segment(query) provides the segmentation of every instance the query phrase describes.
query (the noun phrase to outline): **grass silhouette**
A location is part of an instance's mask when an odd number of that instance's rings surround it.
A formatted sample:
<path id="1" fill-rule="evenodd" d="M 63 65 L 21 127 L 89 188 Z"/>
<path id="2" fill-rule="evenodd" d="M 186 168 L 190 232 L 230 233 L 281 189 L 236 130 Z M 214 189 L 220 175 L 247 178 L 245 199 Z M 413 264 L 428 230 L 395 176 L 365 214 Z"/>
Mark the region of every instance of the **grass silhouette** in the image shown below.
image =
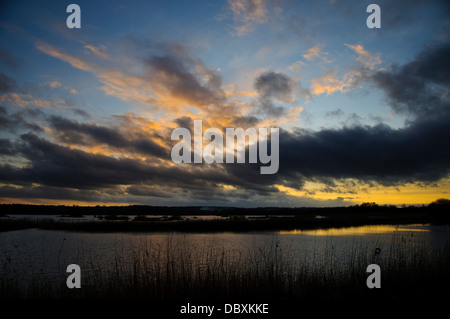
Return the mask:
<path id="1" fill-rule="evenodd" d="M 291 247 L 281 245 L 276 241 L 263 246 L 255 245 L 235 251 L 226 250 L 224 246 L 214 244 L 199 246 L 194 246 L 169 238 L 163 243 L 155 243 L 150 240 L 143 241 L 134 246 L 118 248 L 114 251 L 114 260 L 111 265 L 96 261 L 86 255 L 85 263 L 90 265 L 89 270 L 82 272 L 82 289 L 68 289 L 64 283 L 68 274 L 61 274 L 61 280 L 50 279 L 45 273 L 35 270 L 25 279 L 20 277 L 5 263 L 1 271 L 0 299 L 124 299 L 143 299 L 157 301 L 179 299 L 204 300 L 263 298 L 273 300 L 352 300 L 414 298 L 435 296 L 435 298 L 448 297 L 449 293 L 440 289 L 450 284 L 450 248 L 449 244 L 442 250 L 430 250 L 420 246 L 403 248 L 400 242 L 393 241 L 391 246 L 371 250 L 354 248 L 345 260 L 338 263 L 331 247 L 327 250 L 324 258 L 313 263 L 309 260 L 294 258 Z M 378 264 L 382 270 L 382 289 L 368 289 L 366 285 L 367 276 L 366 267 L 372 263 Z"/>

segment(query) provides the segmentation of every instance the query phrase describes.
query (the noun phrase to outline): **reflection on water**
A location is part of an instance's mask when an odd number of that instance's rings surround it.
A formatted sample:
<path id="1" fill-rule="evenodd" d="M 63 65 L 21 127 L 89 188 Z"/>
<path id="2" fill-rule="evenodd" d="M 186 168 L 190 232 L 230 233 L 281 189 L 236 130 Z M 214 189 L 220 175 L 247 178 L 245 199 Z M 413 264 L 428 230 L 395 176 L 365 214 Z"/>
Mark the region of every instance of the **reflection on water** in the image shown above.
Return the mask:
<path id="1" fill-rule="evenodd" d="M 360 236 L 372 234 L 391 234 L 397 232 L 426 232 L 430 231 L 429 225 L 370 225 L 366 226 L 351 227 L 339 228 L 322 229 L 306 230 L 298 230 L 280 231 L 279 234 L 284 235 L 292 235 L 323 236 Z"/>
<path id="2" fill-rule="evenodd" d="M 360 256 L 371 264 L 375 256 L 381 262 L 388 259 L 397 249 L 406 252 L 405 256 L 414 256 L 417 251 L 430 251 L 441 248 L 450 241 L 450 226 L 412 225 L 401 225 L 397 226 L 366 226 L 337 229 L 281 232 L 227 233 L 89 233 L 32 229 L 4 232 L 0 234 L 0 275 L 18 278 L 26 283 L 32 278 L 66 278 L 66 266 L 73 263 L 80 265 L 85 277 L 99 269 L 108 272 L 118 268 L 125 270 L 136 266 L 136 261 L 152 271 L 158 271 L 170 262 L 182 261 L 194 269 L 207 269 L 212 263 L 225 262 L 235 266 L 252 264 L 264 267 L 268 260 L 276 260 L 288 265 L 293 269 L 297 267 L 324 267 L 335 270 L 346 269 L 348 263 Z"/>

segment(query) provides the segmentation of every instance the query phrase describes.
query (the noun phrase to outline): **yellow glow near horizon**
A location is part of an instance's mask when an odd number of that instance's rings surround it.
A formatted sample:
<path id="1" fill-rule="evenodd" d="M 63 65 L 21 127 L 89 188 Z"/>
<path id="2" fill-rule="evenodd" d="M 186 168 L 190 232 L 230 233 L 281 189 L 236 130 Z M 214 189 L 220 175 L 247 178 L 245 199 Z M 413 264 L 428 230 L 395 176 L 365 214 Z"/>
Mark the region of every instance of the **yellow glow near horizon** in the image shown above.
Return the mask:
<path id="1" fill-rule="evenodd" d="M 374 202 L 381 205 L 401 205 L 428 204 L 439 198 L 445 198 L 449 197 L 450 189 L 450 179 L 444 179 L 435 184 L 424 186 L 416 183 L 412 183 L 400 186 L 384 186 L 377 184 L 370 186 L 360 184 L 356 181 L 350 179 L 336 182 L 336 186 L 331 187 L 322 183 L 307 181 L 302 190 L 292 188 L 281 185 L 274 185 L 279 191 L 291 196 L 298 197 L 305 197 L 320 200 L 335 200 L 340 197 L 343 198 L 344 202 L 358 204 L 365 202 Z"/>
<path id="2" fill-rule="evenodd" d="M 225 190 L 236 190 L 236 187 L 232 185 L 224 184 L 217 184 Z"/>
<path id="3" fill-rule="evenodd" d="M 374 202 L 380 205 L 415 205 L 428 204 L 440 198 L 449 198 L 450 188 L 450 179 L 444 179 L 437 183 L 432 185 L 409 184 L 401 186 L 387 186 L 377 185 L 369 186 L 361 184 L 354 180 L 348 179 L 349 180 L 336 181 L 333 187 L 317 182 L 307 181 L 301 190 L 292 188 L 278 184 L 274 185 L 280 192 L 290 196 L 301 198 L 308 198 L 320 201 L 334 200 L 341 198 L 342 204 L 360 204 L 366 202 Z M 13 204 L 11 203 L 26 204 L 67 205 L 89 206 L 102 205 L 112 206 L 123 205 L 131 205 L 125 192 L 123 201 L 113 202 L 106 202 L 101 201 L 97 202 L 78 200 L 50 199 L 46 198 L 0 198 L 0 204 Z M 219 184 L 223 191 L 227 192 L 236 190 L 236 186 L 225 184 Z"/>
<path id="4" fill-rule="evenodd" d="M 67 206 L 90 206 L 90 207 L 99 205 L 102 206 L 129 206 L 133 204 L 123 202 L 93 202 L 73 200 L 55 199 L 43 199 L 29 198 L 31 199 L 26 198 L 20 199 L 22 198 L 0 198 L 0 204 L 12 204 L 35 205 L 44 205 Z"/>

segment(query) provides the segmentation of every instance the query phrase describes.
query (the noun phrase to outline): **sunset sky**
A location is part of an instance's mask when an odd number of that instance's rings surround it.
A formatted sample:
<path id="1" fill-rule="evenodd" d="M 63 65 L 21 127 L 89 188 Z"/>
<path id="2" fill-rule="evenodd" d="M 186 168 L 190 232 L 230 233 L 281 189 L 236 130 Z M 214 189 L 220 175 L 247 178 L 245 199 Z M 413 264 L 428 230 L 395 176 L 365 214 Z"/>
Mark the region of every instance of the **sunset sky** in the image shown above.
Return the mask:
<path id="1" fill-rule="evenodd" d="M 0 2 L 0 203 L 21 203 L 99 205 L 134 204 L 160 205 L 293 206 L 343 206 L 375 201 L 379 204 L 423 204 L 450 195 L 450 1 L 370 0 L 371 1 L 313 0 L 144 1 L 21 0 Z M 176 141 L 171 141 L 171 133 L 177 126 L 192 129 L 194 120 L 203 120 L 203 128 L 279 127 L 279 172 L 271 175 L 260 175 L 260 164 L 239 163 L 209 164 L 174 164 L 169 154 Z M 381 29 L 371 29 L 366 26 L 367 5 L 377 3 L 381 9 Z M 66 8 L 73 2 L 81 7 L 81 29 L 68 29 Z"/>

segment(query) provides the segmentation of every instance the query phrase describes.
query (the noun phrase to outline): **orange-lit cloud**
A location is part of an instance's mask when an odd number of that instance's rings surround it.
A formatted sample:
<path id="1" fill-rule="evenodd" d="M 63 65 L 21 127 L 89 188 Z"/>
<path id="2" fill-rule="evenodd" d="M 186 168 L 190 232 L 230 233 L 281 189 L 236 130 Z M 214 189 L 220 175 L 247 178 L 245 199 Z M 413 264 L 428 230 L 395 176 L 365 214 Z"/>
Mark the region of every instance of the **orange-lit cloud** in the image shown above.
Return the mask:
<path id="1" fill-rule="evenodd" d="M 52 100 L 48 100 L 38 99 L 29 94 L 15 93 L 7 93 L 0 96 L 0 103 L 9 103 L 16 106 L 21 107 L 25 107 L 29 105 L 37 106 L 43 108 L 51 108 L 57 106 L 61 106 L 66 103 L 60 98 L 56 98 Z"/>
<path id="2" fill-rule="evenodd" d="M 70 64 L 74 67 L 81 70 L 93 72 L 95 69 L 95 65 L 94 65 L 74 56 L 61 52 L 52 46 L 46 43 L 40 41 L 36 43 L 36 48 L 41 51 L 51 56 L 59 59 L 69 63 Z"/>
<path id="3" fill-rule="evenodd" d="M 52 87 L 52 89 L 61 87 L 61 83 L 57 81 L 53 81 L 49 83 L 48 83 L 50 87 L 51 89 Z"/>
<path id="4" fill-rule="evenodd" d="M 109 59 L 109 56 L 107 52 L 106 51 L 106 47 L 103 45 L 99 46 L 95 46 L 91 44 L 87 44 L 83 47 L 90 50 L 90 52 L 103 59 Z"/>
<path id="5" fill-rule="evenodd" d="M 304 58 L 308 60 L 320 59 L 324 61 L 325 62 L 329 62 L 329 61 L 326 56 L 328 55 L 328 52 L 321 51 L 323 50 L 324 45 L 320 44 L 318 45 L 317 45 L 308 49 L 307 53 L 303 55 Z"/>
<path id="6" fill-rule="evenodd" d="M 147 63 L 148 71 L 145 75 L 131 73 L 120 65 L 110 66 L 100 65 L 63 52 L 52 46 L 39 41 L 36 47 L 42 52 L 66 62 L 79 69 L 93 73 L 104 85 L 100 88 L 107 94 L 128 102 L 133 102 L 145 105 L 164 112 L 169 116 L 174 114 L 183 115 L 188 107 L 201 111 L 202 108 L 208 109 L 209 105 L 225 102 L 226 94 L 222 89 L 220 79 L 215 70 L 208 69 L 201 62 L 194 62 L 192 74 L 188 69 L 189 65 L 182 64 L 192 62 L 184 62 L 182 57 L 156 57 Z M 91 50 L 95 47 L 88 46 Z"/>
<path id="7" fill-rule="evenodd" d="M 335 72 L 330 72 L 323 76 L 312 79 L 311 89 L 311 93 L 315 95 L 326 93 L 326 95 L 330 95 L 332 93 L 337 92 L 347 92 L 350 88 L 352 84 L 352 78 L 350 78 L 348 73 L 342 80 L 338 79 Z"/>
<path id="8" fill-rule="evenodd" d="M 372 69 L 377 65 L 382 63 L 382 62 L 378 53 L 378 55 L 374 55 L 372 54 L 366 50 L 364 48 L 361 44 L 356 45 L 344 44 L 358 54 L 358 56 L 356 60 L 366 67 L 370 69 Z"/>
<path id="9" fill-rule="evenodd" d="M 166 56 L 156 56 L 147 60 L 145 66 L 148 71 L 144 74 L 137 74 L 117 63 L 113 66 L 102 65 L 65 53 L 50 45 L 39 42 L 36 47 L 41 51 L 51 56 L 63 60 L 76 68 L 95 74 L 103 85 L 100 87 L 106 95 L 114 96 L 122 100 L 148 106 L 151 110 L 160 112 L 167 119 L 174 119 L 187 116 L 193 118 L 208 119 L 208 124 L 215 127 L 230 127 L 238 125 L 251 126 L 257 125 L 258 120 L 252 113 L 254 109 L 254 101 L 261 97 L 257 91 L 241 90 L 234 84 L 229 84 L 230 89 L 226 90 L 222 83 L 217 70 L 207 67 L 199 60 L 188 57 L 184 51 L 177 48 L 172 52 L 168 52 Z M 290 92 L 286 92 L 279 97 L 283 103 L 293 103 L 296 97 Z M 280 123 L 292 121 L 292 110 L 285 120 L 282 116 L 272 123 Z M 285 75 L 276 75 L 281 78 Z M 266 101 L 270 101 L 265 96 Z M 140 111 L 145 113 L 145 109 Z"/>

